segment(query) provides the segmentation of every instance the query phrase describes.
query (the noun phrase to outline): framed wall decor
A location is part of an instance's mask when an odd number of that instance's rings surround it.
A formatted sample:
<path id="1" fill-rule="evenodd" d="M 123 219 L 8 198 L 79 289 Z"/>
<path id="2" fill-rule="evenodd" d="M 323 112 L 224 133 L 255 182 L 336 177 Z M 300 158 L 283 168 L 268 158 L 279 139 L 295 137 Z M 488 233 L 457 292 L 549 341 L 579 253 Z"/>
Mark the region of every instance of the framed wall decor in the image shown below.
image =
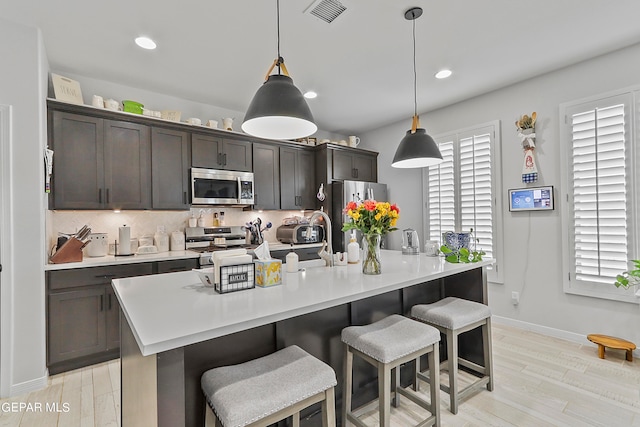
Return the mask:
<path id="1" fill-rule="evenodd" d="M 79 82 L 76 81 L 69 78 L 52 73 L 51 76 L 56 100 L 82 105 L 84 104 L 81 90 Z"/>

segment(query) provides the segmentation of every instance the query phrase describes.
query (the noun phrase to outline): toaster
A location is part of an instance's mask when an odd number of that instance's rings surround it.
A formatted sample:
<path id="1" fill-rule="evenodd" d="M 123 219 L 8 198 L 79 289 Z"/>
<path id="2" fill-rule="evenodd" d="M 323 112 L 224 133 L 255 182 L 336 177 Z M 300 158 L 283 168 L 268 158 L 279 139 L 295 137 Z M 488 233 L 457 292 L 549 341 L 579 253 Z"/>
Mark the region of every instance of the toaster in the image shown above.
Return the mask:
<path id="1" fill-rule="evenodd" d="M 298 224 L 292 224 L 290 225 L 282 225 L 277 228 L 276 235 L 277 240 L 283 243 L 293 244 L 316 243 L 321 242 L 324 238 L 324 229 L 321 225 Z"/>

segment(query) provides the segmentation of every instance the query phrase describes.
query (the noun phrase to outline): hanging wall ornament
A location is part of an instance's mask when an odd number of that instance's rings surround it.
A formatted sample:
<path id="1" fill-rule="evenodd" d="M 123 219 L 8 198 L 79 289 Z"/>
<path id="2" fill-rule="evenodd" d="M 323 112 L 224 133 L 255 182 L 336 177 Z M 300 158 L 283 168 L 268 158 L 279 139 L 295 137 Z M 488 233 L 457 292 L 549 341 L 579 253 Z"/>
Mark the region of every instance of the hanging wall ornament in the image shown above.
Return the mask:
<path id="1" fill-rule="evenodd" d="M 524 151 L 524 159 L 522 173 L 522 179 L 523 183 L 532 183 L 537 181 L 538 175 L 534 154 L 535 146 L 535 124 L 537 117 L 537 113 L 533 112 L 530 118 L 526 113 L 520 119 L 515 122 L 518 131 L 518 135 L 521 139 L 522 146 Z"/>

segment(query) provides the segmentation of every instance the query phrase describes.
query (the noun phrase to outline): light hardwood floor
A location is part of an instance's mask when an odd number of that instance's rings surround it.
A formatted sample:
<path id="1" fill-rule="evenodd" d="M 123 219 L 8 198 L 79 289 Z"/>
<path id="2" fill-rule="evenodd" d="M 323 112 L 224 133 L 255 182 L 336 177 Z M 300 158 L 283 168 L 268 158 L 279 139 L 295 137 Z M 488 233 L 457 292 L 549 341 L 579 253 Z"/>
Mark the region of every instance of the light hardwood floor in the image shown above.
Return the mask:
<path id="1" fill-rule="evenodd" d="M 482 390 L 462 403 L 456 416 L 448 411 L 448 395 L 441 393 L 442 426 L 592 426 L 615 427 L 640 426 L 640 361 L 626 362 L 624 351 L 607 350 L 606 359 L 598 359 L 596 344 L 579 344 L 497 324 L 492 324 L 495 373 L 495 391 Z M 120 426 L 120 397 L 119 360 L 73 371 L 51 377 L 47 389 L 0 401 L 0 426 L 14 427 L 57 426 Z M 427 413 L 404 398 L 400 409 L 392 408 L 392 427 L 415 426 Z M 41 403 L 43 412 L 8 412 L 1 409 L 12 403 Z M 69 404 L 69 412 L 46 412 L 45 403 L 58 402 L 61 411 L 65 402 Z M 363 417 L 368 426 L 377 426 L 377 412 L 373 409 Z M 440 380 L 447 382 L 446 374 Z"/>

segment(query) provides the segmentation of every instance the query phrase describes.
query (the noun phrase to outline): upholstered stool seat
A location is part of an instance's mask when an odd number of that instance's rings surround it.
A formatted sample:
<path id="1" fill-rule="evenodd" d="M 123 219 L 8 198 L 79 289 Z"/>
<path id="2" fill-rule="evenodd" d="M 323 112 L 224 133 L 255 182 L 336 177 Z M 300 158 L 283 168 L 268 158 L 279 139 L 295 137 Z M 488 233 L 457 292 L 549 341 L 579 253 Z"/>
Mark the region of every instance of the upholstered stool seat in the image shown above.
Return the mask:
<path id="1" fill-rule="evenodd" d="M 492 391 L 494 386 L 493 379 L 491 333 L 491 311 L 486 305 L 471 301 L 452 297 L 448 297 L 432 304 L 417 305 L 411 308 L 411 316 L 417 320 L 433 326 L 446 335 L 447 351 L 447 359 L 444 363 L 447 367 L 449 375 L 449 386 L 441 385 L 439 387 L 450 394 L 450 409 L 452 413 L 457 414 L 459 401 L 463 399 L 477 389 L 485 385 L 488 390 Z M 458 335 L 482 326 L 484 367 L 458 356 Z M 458 364 L 462 365 L 478 374 L 479 379 L 459 392 L 457 382 Z M 419 378 L 429 382 L 431 378 L 435 378 L 432 373 L 428 376 L 418 373 Z"/>
<path id="2" fill-rule="evenodd" d="M 334 387 L 337 383 L 335 373 L 332 368 L 296 346 L 290 346 L 267 356 L 238 365 L 215 368 L 204 373 L 201 378 L 201 386 L 207 402 L 216 417 L 216 425 L 227 427 L 266 426 L 293 415 L 293 426 L 299 426 L 299 411 L 313 404 L 322 401 L 323 427 L 335 426 Z"/>
<path id="3" fill-rule="evenodd" d="M 440 425 L 439 406 L 439 385 L 437 377 L 439 362 L 439 348 L 440 334 L 437 329 L 399 315 L 391 315 L 377 322 L 363 326 L 350 326 L 342 330 L 342 340 L 345 344 L 345 362 L 344 366 L 345 380 L 343 414 L 343 426 L 348 426 L 347 421 L 362 427 L 366 426 L 358 417 L 358 412 L 351 409 L 353 354 L 357 355 L 378 369 L 380 426 L 389 427 L 390 421 L 391 390 L 394 392 L 394 406 L 399 406 L 401 394 L 431 412 L 431 416 L 418 425 Z M 430 403 L 426 401 L 410 390 L 403 389 L 400 384 L 400 365 L 417 358 L 428 353 L 429 365 L 435 379 L 431 389 Z"/>

